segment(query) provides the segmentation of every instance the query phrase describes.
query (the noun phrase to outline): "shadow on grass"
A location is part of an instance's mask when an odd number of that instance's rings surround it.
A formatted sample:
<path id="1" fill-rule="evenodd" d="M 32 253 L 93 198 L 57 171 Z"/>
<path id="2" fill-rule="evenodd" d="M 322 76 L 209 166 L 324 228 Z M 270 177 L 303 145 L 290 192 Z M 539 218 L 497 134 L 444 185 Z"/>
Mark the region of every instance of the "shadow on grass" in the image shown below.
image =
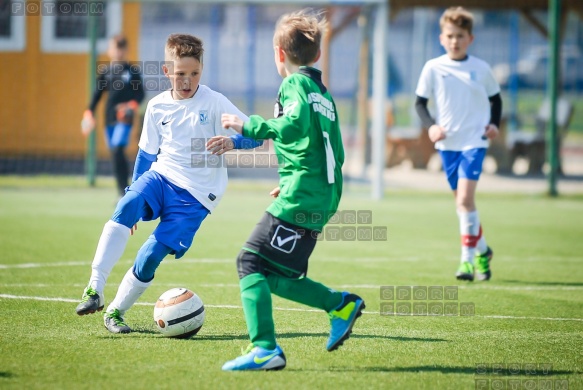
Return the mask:
<path id="1" fill-rule="evenodd" d="M 14 374 L 10 373 L 11 372 L 0 371 L 0 378 L 10 378 L 14 377 Z"/>
<path id="2" fill-rule="evenodd" d="M 199 334 L 194 337 L 195 339 L 200 340 L 222 341 L 235 340 L 249 340 L 249 336 L 247 335 L 240 334 L 240 335 L 229 334 L 217 335 L 206 335 L 202 334 L 202 335 Z"/>
<path id="3" fill-rule="evenodd" d="M 422 366 L 400 367 L 367 366 L 363 367 L 343 366 L 331 366 L 333 367 L 319 369 L 309 368 L 304 369 L 294 368 L 286 368 L 287 371 L 308 371 L 331 372 L 379 372 L 402 373 L 431 373 L 454 374 L 474 375 L 477 378 L 481 377 L 495 379 L 495 378 L 514 379 L 527 379 L 537 377 L 548 377 L 560 375 L 568 375 L 575 374 L 578 372 L 563 370 L 551 370 L 545 374 L 541 371 L 534 374 L 526 375 L 522 372 L 518 375 L 512 373 L 507 369 L 497 371 L 497 374 L 490 373 L 484 374 L 478 374 L 476 367 L 457 367 L 435 366 Z"/>
<path id="4" fill-rule="evenodd" d="M 111 333 L 106 330 L 104 335 L 98 336 L 100 338 L 105 339 L 109 339 L 117 337 L 124 338 L 132 338 L 141 337 L 138 335 L 143 335 L 143 337 L 150 337 L 150 335 L 161 336 L 160 332 L 150 329 L 136 327 L 136 328 L 132 327 L 130 334 Z"/>
<path id="5" fill-rule="evenodd" d="M 583 282 L 545 282 L 543 281 L 539 282 L 512 280 L 503 280 L 503 279 L 499 281 L 502 282 L 516 284 L 530 285 L 541 286 L 559 286 L 576 287 L 583 286 Z"/>
<path id="6" fill-rule="evenodd" d="M 401 336 L 384 336 L 378 335 L 356 334 L 351 334 L 350 338 L 377 339 L 391 340 L 400 341 L 410 341 L 433 342 L 446 342 L 449 341 L 444 339 L 428 338 L 407 337 Z M 286 333 L 276 335 L 276 338 L 284 338 L 311 337 L 327 337 L 330 335 L 327 333 Z"/>
<path id="7" fill-rule="evenodd" d="M 428 338 L 407 337 L 399 336 L 384 336 L 360 334 L 352 334 L 350 338 L 378 339 L 401 341 L 408 341 L 431 342 L 446 342 L 449 341 L 444 339 Z M 328 338 L 329 334 L 321 332 L 322 333 L 297 333 L 293 332 L 291 333 L 284 333 L 275 335 L 277 339 L 288 339 L 306 337 Z M 197 335 L 195 339 L 210 340 L 248 340 L 248 335 Z"/>
<path id="8" fill-rule="evenodd" d="M 448 342 L 449 340 L 437 338 L 424 338 L 416 337 L 394 336 L 388 336 L 361 334 L 351 334 L 350 338 L 357 339 L 377 339 L 410 342 Z M 194 339 L 198 340 L 215 341 L 244 340 L 249 340 L 248 334 L 222 334 L 218 335 L 208 334 L 204 334 L 204 327 L 202 332 L 188 339 L 174 339 L 177 340 L 189 340 Z M 304 332 L 289 332 L 276 334 L 276 339 L 289 339 L 307 337 L 325 338 L 329 337 L 329 333 L 319 332 L 312 333 Z M 143 335 L 144 338 L 149 338 L 153 335 L 156 337 L 164 338 L 160 332 L 152 329 L 136 327 L 132 329 L 131 338 L 141 337 L 138 335 Z M 101 338 L 123 337 L 128 337 L 125 335 L 120 335 L 109 333 L 106 335 L 101 336 Z"/>

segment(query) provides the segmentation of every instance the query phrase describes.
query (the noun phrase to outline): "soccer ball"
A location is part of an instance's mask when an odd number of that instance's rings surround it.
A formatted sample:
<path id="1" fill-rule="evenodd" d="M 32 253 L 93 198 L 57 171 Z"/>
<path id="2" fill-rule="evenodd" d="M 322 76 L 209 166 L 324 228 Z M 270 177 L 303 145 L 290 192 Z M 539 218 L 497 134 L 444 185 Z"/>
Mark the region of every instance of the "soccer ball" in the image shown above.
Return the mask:
<path id="1" fill-rule="evenodd" d="M 163 293 L 158 300 L 155 305 L 153 317 L 158 330 L 166 337 L 181 338 L 188 338 L 196 335 L 201 328 L 203 324 L 205 316 L 205 311 L 202 300 L 191 290 L 184 288 L 174 288 Z"/>

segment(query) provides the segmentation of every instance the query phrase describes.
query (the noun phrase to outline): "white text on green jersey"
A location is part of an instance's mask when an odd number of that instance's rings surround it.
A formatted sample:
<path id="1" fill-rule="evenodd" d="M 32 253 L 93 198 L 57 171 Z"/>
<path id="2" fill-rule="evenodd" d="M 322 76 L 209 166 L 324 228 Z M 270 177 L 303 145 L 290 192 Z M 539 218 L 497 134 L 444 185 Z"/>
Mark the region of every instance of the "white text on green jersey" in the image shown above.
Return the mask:
<path id="1" fill-rule="evenodd" d="M 328 118 L 331 121 L 335 121 L 336 116 L 332 102 L 320 94 L 315 92 L 308 93 L 308 103 L 312 105 L 313 110 Z"/>

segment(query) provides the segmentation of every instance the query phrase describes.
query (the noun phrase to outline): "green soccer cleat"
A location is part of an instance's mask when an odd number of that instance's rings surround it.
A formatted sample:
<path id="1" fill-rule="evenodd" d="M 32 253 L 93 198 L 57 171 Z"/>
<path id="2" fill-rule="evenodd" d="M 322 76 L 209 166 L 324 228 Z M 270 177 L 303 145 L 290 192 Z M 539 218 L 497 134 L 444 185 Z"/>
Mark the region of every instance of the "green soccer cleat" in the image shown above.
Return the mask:
<path id="1" fill-rule="evenodd" d="M 104 307 L 104 298 L 103 294 L 100 294 L 90 286 L 87 286 L 84 291 L 81 301 L 78 305 L 75 312 L 79 315 L 85 315 L 94 313 L 97 311 L 101 311 Z"/>
<path id="2" fill-rule="evenodd" d="M 343 302 L 335 309 L 328 313 L 330 320 L 331 328 L 329 338 L 327 342 L 326 349 L 331 352 L 335 350 L 342 345 L 345 340 L 349 338 L 354 324 L 357 318 L 361 316 L 362 311 L 365 307 L 365 301 L 357 295 L 344 292 L 342 294 Z"/>
<path id="3" fill-rule="evenodd" d="M 107 330 L 113 333 L 130 333 L 131 329 L 124 321 L 118 309 L 114 309 L 114 312 L 106 312 L 104 316 L 104 324 Z"/>
<path id="4" fill-rule="evenodd" d="M 485 253 L 476 255 L 475 264 L 476 262 L 476 267 L 477 279 L 481 281 L 488 281 L 491 277 L 490 261 L 491 261 L 493 256 L 493 252 L 491 248 L 487 246 L 487 250 Z"/>
<path id="5" fill-rule="evenodd" d="M 456 280 L 473 281 L 474 279 L 474 265 L 469 262 L 465 261 L 460 264 L 460 265 L 456 273 Z"/>
<path id="6" fill-rule="evenodd" d="M 281 348 L 278 344 L 275 349 L 270 350 L 250 344 L 246 350 L 242 350 L 242 356 L 227 362 L 222 367 L 222 371 L 238 371 L 263 370 L 267 371 L 272 370 L 280 370 L 286 367 L 286 357 Z"/>

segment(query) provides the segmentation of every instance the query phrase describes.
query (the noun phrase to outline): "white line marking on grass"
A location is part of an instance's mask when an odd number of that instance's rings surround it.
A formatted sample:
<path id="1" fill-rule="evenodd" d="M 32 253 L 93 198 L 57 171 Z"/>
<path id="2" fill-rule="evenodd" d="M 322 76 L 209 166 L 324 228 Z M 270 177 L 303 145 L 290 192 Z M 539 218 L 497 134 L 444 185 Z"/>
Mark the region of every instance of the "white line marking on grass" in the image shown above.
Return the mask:
<path id="1" fill-rule="evenodd" d="M 583 286 L 527 286 L 529 285 L 521 286 L 506 286 L 484 285 L 473 285 L 469 286 L 461 285 L 456 286 L 461 289 L 470 290 L 476 289 L 491 290 L 505 290 L 530 291 L 532 290 L 537 291 L 548 290 L 552 291 L 559 290 L 583 290 Z M 356 284 L 352 285 L 348 284 L 336 286 L 339 288 L 346 289 L 356 288 L 365 289 L 378 289 L 382 286 L 396 286 L 394 283 L 393 285 L 387 284 L 380 285 L 360 284 Z M 424 286 L 419 284 L 414 286 Z M 399 284 L 400 287 L 402 284 Z"/>
<path id="2" fill-rule="evenodd" d="M 559 321 L 583 321 L 583 318 L 560 318 L 540 317 L 536 317 L 516 316 L 512 316 L 492 315 L 476 315 L 474 316 L 483 318 L 502 319 L 513 319 L 536 320 Z"/>
<path id="3" fill-rule="evenodd" d="M 310 261 L 321 262 L 348 262 L 356 264 L 360 263 L 380 263 L 411 262 L 417 262 L 421 261 L 426 262 L 432 260 L 438 261 L 439 257 L 417 256 L 392 256 L 374 257 L 315 257 Z M 537 256 L 526 257 L 512 256 L 503 256 L 501 255 L 495 258 L 500 261 L 511 262 L 576 262 L 581 263 L 581 257 L 573 256 L 557 256 L 553 257 Z"/>
<path id="4" fill-rule="evenodd" d="M 512 316 L 494 315 L 476 315 L 472 317 L 499 319 L 522 320 L 535 320 L 558 321 L 576 321 L 583 322 L 583 318 L 562 318 L 540 317 Z M 9 299 L 17 299 L 43 301 L 50 301 L 72 303 L 80 302 L 76 299 L 74 299 L 55 297 L 21 296 L 6 294 L 0 294 L 0 298 Z M 311 312 L 322 312 L 322 310 L 312 309 L 288 308 L 274 307 L 273 310 L 284 311 Z M 242 309 L 242 306 L 234 305 L 209 305 L 205 304 L 206 307 L 228 309 Z M 138 302 L 134 305 L 147 306 L 154 306 L 156 303 Z M 363 311 L 362 314 L 373 314 L 378 315 L 381 313 L 374 311 Z M 393 312 L 393 317 L 414 317 L 412 316 L 401 316 Z M 391 314 L 385 311 L 384 315 L 389 315 Z M 440 317 L 449 317 L 447 316 L 437 316 Z"/>
<path id="5" fill-rule="evenodd" d="M 0 287 L 27 287 L 40 288 L 60 286 L 75 287 L 79 287 L 83 288 L 87 286 L 87 284 L 76 283 L 70 284 L 56 284 L 34 283 L 0 283 Z M 227 288 L 239 288 L 241 285 L 234 283 L 195 283 L 195 286 L 200 287 L 207 287 L 214 288 L 212 287 Z M 174 287 L 182 283 L 158 283 L 155 285 L 159 286 Z M 114 287 L 119 285 L 119 283 L 108 283 L 108 286 Z"/>
<path id="6" fill-rule="evenodd" d="M 560 290 L 583 290 L 583 286 L 505 286 L 501 286 L 483 285 L 481 286 L 457 286 L 463 289 L 468 289 L 503 290 L 532 291 L 547 290 L 551 291 Z M 337 285 L 329 284 L 330 287 L 341 289 L 380 289 L 381 285 L 359 284 L 349 284 Z M 239 288 L 241 285 L 234 283 L 199 283 L 193 282 L 194 285 L 202 287 L 226 287 Z M 170 286 L 174 286 L 179 283 L 164 283 L 158 285 Z"/>
<path id="7" fill-rule="evenodd" d="M 348 262 L 357 264 L 359 263 L 375 263 L 408 262 L 427 261 L 427 257 L 364 257 L 360 258 L 344 257 L 320 257 L 313 260 L 317 262 Z M 59 267 L 76 266 L 83 266 L 92 264 L 90 259 L 85 261 L 60 262 L 50 263 L 35 263 L 13 264 L 0 264 L 0 269 L 25 268 Z M 224 264 L 235 263 L 236 259 L 234 258 L 189 258 L 176 260 L 172 258 L 168 258 L 172 261 L 167 261 L 163 264 L 177 264 L 182 263 L 195 264 L 199 263 L 220 264 Z M 554 258 L 544 257 L 516 257 L 506 256 L 501 259 L 511 261 L 532 261 L 559 262 L 564 261 L 569 262 L 574 261 L 581 262 L 581 257 L 558 257 Z M 122 259 L 120 263 L 133 263 L 134 259 Z"/>
<path id="8" fill-rule="evenodd" d="M 79 300 L 64 298 L 54 297 L 56 298 L 46 297 L 39 297 L 23 296 L 19 296 L 7 294 L 0 294 L 0 298 L 11 299 L 22 299 L 27 300 L 46 301 L 67 302 L 78 302 Z"/>
<path id="9" fill-rule="evenodd" d="M 69 262 L 47 263 L 35 263 L 13 264 L 0 264 L 0 269 L 23 268 L 31 268 L 52 267 L 60 267 L 65 266 L 63 267 L 74 266 L 81 266 L 90 265 L 92 262 L 85 261 L 83 262 Z"/>
<path id="10" fill-rule="evenodd" d="M 416 256 L 402 257 L 388 257 L 356 257 L 358 258 L 350 257 L 314 257 L 314 262 L 332 262 L 347 263 L 347 262 L 356 264 L 361 263 L 380 263 L 403 262 L 410 262 L 427 261 L 427 257 Z"/>
<path id="11" fill-rule="evenodd" d="M 0 269 L 22 269 L 31 268 L 54 267 L 62 267 L 85 266 L 90 266 L 92 261 L 88 260 L 86 261 L 58 262 L 52 263 L 34 263 L 12 264 L 0 264 Z M 164 264 L 183 263 L 187 263 L 191 264 L 204 263 L 216 264 L 221 263 L 235 263 L 236 259 L 219 259 L 204 258 L 200 259 L 182 259 L 175 261 L 169 261 Z M 133 263 L 134 260 L 130 259 L 119 260 L 119 263 Z"/>
<path id="12" fill-rule="evenodd" d="M 550 291 L 559 290 L 583 290 L 583 286 L 528 286 L 529 285 L 521 286 L 510 286 L 480 285 L 475 286 L 458 286 L 462 289 L 469 290 L 475 289 L 492 290 L 519 291 L 529 291 L 533 290 L 535 291 L 552 290 Z"/>
<path id="13" fill-rule="evenodd" d="M 487 290 L 516 291 L 574 291 L 583 290 L 583 286 L 506 286 L 478 285 L 468 286 L 460 285 L 459 288 L 466 290 L 480 289 Z M 330 285 L 330 287 L 341 289 L 380 289 L 381 285 L 359 284 L 345 284 L 343 285 Z M 41 288 L 58 286 L 54 284 L 34 283 L 0 283 L 0 286 L 5 287 L 36 287 Z M 216 287 L 221 288 L 238 288 L 241 286 L 237 283 L 199 283 L 193 282 L 192 284 L 197 287 L 207 287 L 212 288 Z M 86 287 L 86 284 L 74 283 L 76 284 L 59 284 L 59 286 Z M 158 283 L 157 286 L 169 286 L 173 287 L 181 283 Z M 120 286 L 116 283 L 109 283 L 110 286 Z"/>
<path id="14" fill-rule="evenodd" d="M 71 303 L 77 303 L 80 301 L 77 299 L 73 299 L 57 297 L 52 298 L 50 297 L 26 296 L 21 296 L 6 294 L 0 294 L 0 298 L 9 299 L 36 300 L 34 301 L 49 301 Z M 274 307 L 274 310 L 287 311 L 315 312 L 321 312 L 321 310 L 311 309 L 289 308 L 282 308 Z M 214 305 L 204 304 L 205 307 L 215 308 L 232 309 L 242 309 L 242 306 L 234 305 Z M 156 303 L 140 302 L 136 302 L 135 305 L 144 306 L 151 306 L 153 307 Z M 366 314 L 372 314 L 376 312 L 369 312 Z"/>

